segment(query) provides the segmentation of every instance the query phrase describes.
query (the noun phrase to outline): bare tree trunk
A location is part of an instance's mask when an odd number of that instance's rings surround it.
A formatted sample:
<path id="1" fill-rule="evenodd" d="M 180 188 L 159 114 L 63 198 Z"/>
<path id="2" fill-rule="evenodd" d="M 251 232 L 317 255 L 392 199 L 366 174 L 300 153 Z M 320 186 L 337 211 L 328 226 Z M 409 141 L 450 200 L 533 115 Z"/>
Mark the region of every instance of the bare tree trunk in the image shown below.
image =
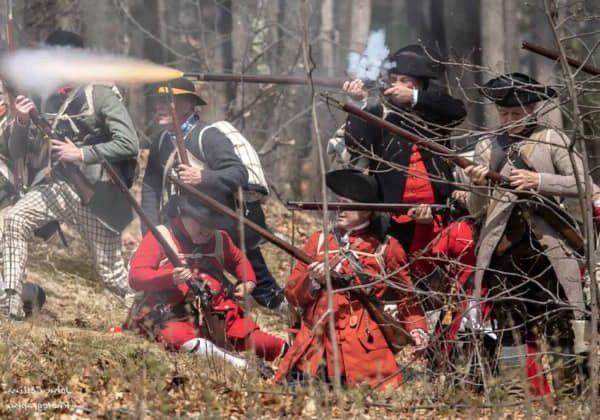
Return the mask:
<path id="1" fill-rule="evenodd" d="M 504 10 L 504 52 L 505 66 L 504 70 L 507 72 L 519 68 L 518 22 L 519 14 L 519 6 L 516 0 L 503 0 Z"/>
<path id="2" fill-rule="evenodd" d="M 445 22 L 445 0 L 431 0 L 430 5 L 430 18 L 431 20 L 430 31 L 428 31 L 428 40 L 425 45 L 444 58 L 447 54 L 447 48 Z"/>
<path id="3" fill-rule="evenodd" d="M 323 0 L 321 7 L 321 32 L 320 38 L 321 46 L 321 59 L 325 72 L 329 76 L 333 76 L 335 71 L 335 67 L 334 44 L 336 40 L 335 34 L 334 13 L 334 0 Z"/>
<path id="4" fill-rule="evenodd" d="M 351 30 L 349 46 L 350 50 L 361 52 L 365 49 L 371 24 L 371 0 L 353 0 L 352 5 L 352 9 L 350 23 Z"/>
<path id="5" fill-rule="evenodd" d="M 530 26 L 535 22 L 535 26 L 536 30 L 531 32 L 531 40 L 536 43 L 547 46 L 554 49 L 556 44 L 553 32 L 548 22 L 543 5 L 536 4 L 528 10 L 530 10 Z M 559 68 L 555 61 L 530 53 L 532 62 L 532 75 L 542 83 L 552 84 L 557 82 L 556 78 Z M 544 115 L 544 119 L 551 125 L 560 129 L 563 127 L 563 120 L 561 112 L 558 108 Z"/>
<path id="6" fill-rule="evenodd" d="M 502 18 L 504 11 L 503 3 L 495 0 L 481 0 L 481 37 L 482 65 L 485 69 L 490 69 L 485 76 L 486 80 L 504 72 L 505 61 L 504 58 L 505 44 L 503 19 Z M 488 106 L 485 111 L 485 123 L 487 127 L 496 126 L 498 122 L 496 112 Z"/>
<path id="7" fill-rule="evenodd" d="M 44 40 L 49 33 L 56 29 L 60 28 L 77 32 L 81 32 L 82 27 L 81 12 L 79 5 L 79 0 L 23 0 L 23 28 L 27 36 L 28 43 L 34 45 Z M 16 7 L 19 2 L 15 2 Z"/>
<path id="8" fill-rule="evenodd" d="M 429 17 L 430 7 L 430 0 L 412 1 L 408 0 L 406 3 L 406 11 L 407 25 L 410 30 L 410 38 L 416 42 L 421 43 L 429 41 L 430 23 Z"/>
<path id="9" fill-rule="evenodd" d="M 503 3 L 496 0 L 481 0 L 481 38 L 482 60 L 482 65 L 490 69 L 493 73 L 502 73 L 504 70 L 504 53 L 505 37 L 503 21 L 504 10 Z"/>
<path id="10" fill-rule="evenodd" d="M 167 10 L 165 0 L 156 0 L 156 12 L 158 35 L 159 39 L 162 44 L 167 44 L 168 42 L 167 26 L 166 22 L 167 14 Z M 165 63 L 169 61 L 168 51 L 164 48 L 161 47 L 159 50 L 162 54 L 162 62 Z"/>
<path id="11" fill-rule="evenodd" d="M 479 20 L 481 13 L 481 5 L 480 0 L 466 0 L 462 3 L 463 7 L 455 9 L 453 13 L 454 22 L 462 22 L 459 26 L 454 25 L 447 33 L 448 51 L 448 61 L 455 64 L 447 66 L 447 78 L 452 81 L 450 88 L 458 84 L 457 88 L 452 93 L 464 100 L 468 110 L 468 119 L 466 125 L 470 126 L 479 127 L 483 125 L 484 121 L 482 106 L 480 105 L 481 99 L 473 86 L 481 83 L 483 78 L 481 73 L 470 70 L 460 65 L 462 62 L 477 65 L 481 63 L 481 49 L 479 48 L 481 35 L 481 24 Z M 463 148 L 469 140 L 464 140 L 455 146 Z"/>
<path id="12" fill-rule="evenodd" d="M 217 28 L 219 40 L 221 45 L 222 65 L 221 69 L 229 72 L 233 70 L 233 52 L 232 31 L 233 23 L 232 0 L 223 0 L 220 5 Z M 235 97 L 235 85 L 232 83 L 227 83 L 225 87 L 225 108 L 228 108 L 228 106 Z"/>

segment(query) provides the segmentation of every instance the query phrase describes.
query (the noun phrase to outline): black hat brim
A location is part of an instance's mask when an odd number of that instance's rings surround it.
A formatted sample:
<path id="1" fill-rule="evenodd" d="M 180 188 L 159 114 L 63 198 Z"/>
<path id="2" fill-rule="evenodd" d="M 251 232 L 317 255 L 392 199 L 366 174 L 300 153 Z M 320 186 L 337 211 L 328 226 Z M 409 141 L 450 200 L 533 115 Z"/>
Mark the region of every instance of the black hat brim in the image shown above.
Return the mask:
<path id="1" fill-rule="evenodd" d="M 357 170 L 347 169 L 343 169 L 330 172 L 326 174 L 326 184 L 329 189 L 339 196 L 358 202 L 371 203 L 376 203 L 381 201 L 381 197 L 379 184 L 376 178 L 372 176 L 366 175 Z"/>
<path id="2" fill-rule="evenodd" d="M 521 73 L 513 73 L 500 76 L 489 81 L 480 88 L 480 93 L 500 107 L 513 107 L 527 105 L 547 100 L 559 95 L 556 90 L 548 86 L 543 85 L 531 77 Z"/>
<path id="3" fill-rule="evenodd" d="M 178 93 L 180 94 L 175 94 L 172 96 L 177 97 L 187 97 L 196 101 L 196 106 L 202 106 L 207 105 L 207 102 L 202 99 L 201 97 L 196 94 L 192 93 Z M 152 98 L 163 98 L 170 99 L 170 95 L 167 93 L 162 93 L 154 92 L 146 96 Z"/>
<path id="4" fill-rule="evenodd" d="M 187 195 L 180 195 L 171 198 L 168 204 L 167 214 L 172 217 L 179 215 L 189 217 L 193 219 L 198 223 L 208 228 L 218 230 L 228 230 L 234 227 L 234 223 L 232 219 L 208 208 L 198 201 Z"/>
<path id="5" fill-rule="evenodd" d="M 433 60 L 421 45 L 416 44 L 414 45 L 409 45 L 400 49 L 389 56 L 388 61 L 392 63 L 392 67 L 388 69 L 388 73 L 401 74 L 424 79 L 435 79 L 440 78 L 443 73 L 443 65 Z"/>

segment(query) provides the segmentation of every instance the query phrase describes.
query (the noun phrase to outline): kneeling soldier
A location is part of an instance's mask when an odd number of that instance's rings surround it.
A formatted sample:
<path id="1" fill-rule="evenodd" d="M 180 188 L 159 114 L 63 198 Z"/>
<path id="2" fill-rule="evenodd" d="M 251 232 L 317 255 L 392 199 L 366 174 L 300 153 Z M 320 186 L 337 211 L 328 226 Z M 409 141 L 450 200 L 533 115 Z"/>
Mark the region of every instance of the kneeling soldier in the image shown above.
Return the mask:
<path id="1" fill-rule="evenodd" d="M 283 360 L 274 381 L 303 381 L 310 377 L 327 381 L 334 377 L 333 347 L 327 314 L 328 308 L 325 276 L 324 259 L 329 256 L 331 269 L 336 273 L 350 279 L 351 284 L 364 288 L 357 293 L 367 293 L 376 298 L 396 303 L 403 326 L 418 347 L 423 347 L 427 344 L 426 322 L 421 306 L 412 290 L 413 286 L 406 268 L 406 254 L 398 241 L 381 233 L 380 219 L 371 211 L 339 211 L 333 231 L 326 236 L 320 232 L 313 233 L 303 249 L 318 261 L 308 266 L 301 262 L 296 265 L 288 281 L 285 291 L 288 301 L 302 310 L 303 316 L 301 327 L 292 346 Z M 380 328 L 362 304 L 345 291 L 333 295 L 333 309 L 335 320 L 335 334 L 339 349 L 339 364 L 342 381 L 348 384 L 366 383 L 372 387 L 399 386 L 402 381 L 394 354 Z M 380 202 L 377 180 L 352 170 L 341 170 L 327 174 L 327 184 L 331 190 L 344 198 L 339 201 Z M 323 246 L 327 240 L 328 255 L 324 255 Z"/>
<path id="2" fill-rule="evenodd" d="M 169 225 L 157 227 L 186 261 L 186 268 L 176 268 L 168 261 L 159 243 L 151 233 L 146 234 L 131 261 L 129 281 L 132 288 L 143 293 L 143 298 L 139 299 L 130 317 L 135 328 L 173 349 L 205 354 L 209 351 L 216 351 L 228 361 L 239 367 L 245 366 L 243 359 L 227 354 L 207 343 L 205 338 L 220 347 L 230 350 L 241 351 L 253 348 L 259 358 L 272 361 L 284 352 L 287 346 L 285 341 L 261 331 L 254 321 L 245 317 L 243 309 L 234 299 L 243 299 L 254 289 L 256 281 L 254 273 L 245 255 L 237 248 L 224 230 L 229 223 L 224 218 L 186 197 L 174 197 L 169 204 L 168 211 Z M 197 304 L 195 289 L 190 288 L 192 282 L 208 287 L 210 297 L 204 299 L 201 305 Z M 233 290 L 224 275 L 225 270 L 237 278 L 238 282 Z"/>

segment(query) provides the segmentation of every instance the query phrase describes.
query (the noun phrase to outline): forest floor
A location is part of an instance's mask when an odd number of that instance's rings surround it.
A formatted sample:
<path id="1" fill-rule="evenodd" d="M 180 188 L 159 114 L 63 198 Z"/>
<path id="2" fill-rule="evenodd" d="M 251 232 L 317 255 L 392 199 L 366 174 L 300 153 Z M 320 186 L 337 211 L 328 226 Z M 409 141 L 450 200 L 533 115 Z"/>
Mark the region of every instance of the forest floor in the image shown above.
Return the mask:
<path id="1" fill-rule="evenodd" d="M 494 408 L 487 408 L 481 394 L 459 391 L 427 378 L 423 361 L 411 362 L 410 349 L 398 357 L 407 365 L 406 384 L 393 392 L 374 394 L 362 388 L 349 388 L 337 395 L 326 387 L 286 388 L 273 385 L 257 377 L 253 371 L 237 371 L 214 361 L 187 354 L 173 353 L 130 332 L 112 334 L 108 328 L 122 324 L 126 316 L 124 302 L 103 290 L 78 237 L 67 229 L 70 244 L 68 249 L 55 242 L 47 244 L 37 242 L 31 246 L 28 279 L 45 287 L 48 298 L 45 307 L 34 318 L 24 322 L 3 321 L 0 325 L 0 334 L 3 338 L 0 344 L 0 418 L 88 417 L 97 418 L 170 418 L 178 416 L 244 418 L 248 417 L 277 418 L 284 416 L 311 418 L 469 417 L 493 418 L 502 417 L 513 418 L 584 415 L 584 406 L 577 401 L 562 404 L 559 408 L 540 402 L 522 405 L 505 402 Z M 267 217 L 272 228 L 301 245 L 310 232 L 319 228 L 319 223 L 305 214 L 297 214 L 294 235 L 291 226 L 291 215 L 280 202 L 272 200 L 267 207 Z M 248 311 L 265 330 L 287 338 L 287 320 L 254 306 Z M 292 262 L 289 257 L 270 245 L 265 245 L 266 259 L 276 278 L 283 282 L 290 271 Z M 130 254 L 139 239 L 139 227 L 133 225 L 124 236 Z"/>

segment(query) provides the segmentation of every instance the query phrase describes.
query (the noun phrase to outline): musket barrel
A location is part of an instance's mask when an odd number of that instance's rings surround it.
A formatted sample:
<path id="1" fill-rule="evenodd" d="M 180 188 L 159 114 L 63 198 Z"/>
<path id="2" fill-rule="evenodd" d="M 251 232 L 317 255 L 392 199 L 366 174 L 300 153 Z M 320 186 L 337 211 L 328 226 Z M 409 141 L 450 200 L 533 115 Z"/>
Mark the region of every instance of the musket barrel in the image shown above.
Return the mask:
<path id="1" fill-rule="evenodd" d="M 545 47 L 526 41 L 522 42 L 522 48 L 524 49 L 553 60 L 557 60 L 561 57 L 558 51 L 549 49 Z M 585 64 L 582 62 L 571 57 L 565 57 L 569 65 L 575 68 L 580 68 L 585 72 L 589 74 L 597 76 L 600 75 L 600 68 L 594 66 L 589 64 Z"/>
<path id="2" fill-rule="evenodd" d="M 379 212 L 400 213 L 405 212 L 419 204 L 399 203 L 352 203 L 330 202 L 326 204 L 329 211 L 372 211 Z M 324 203 L 320 202 L 308 202 L 288 201 L 285 206 L 291 210 L 304 210 L 311 211 L 322 210 L 324 207 Z M 441 213 L 448 212 L 451 206 L 439 204 L 430 204 L 431 208 L 434 213 Z"/>
<path id="3" fill-rule="evenodd" d="M 316 78 L 311 78 L 299 76 L 283 76 L 261 75 L 238 74 L 232 73 L 210 73 L 188 72 L 183 76 L 201 81 L 214 82 L 260 83 L 267 84 L 296 85 L 309 85 L 311 81 L 313 85 L 317 86 L 335 88 L 341 88 L 346 80 L 338 79 Z"/>

